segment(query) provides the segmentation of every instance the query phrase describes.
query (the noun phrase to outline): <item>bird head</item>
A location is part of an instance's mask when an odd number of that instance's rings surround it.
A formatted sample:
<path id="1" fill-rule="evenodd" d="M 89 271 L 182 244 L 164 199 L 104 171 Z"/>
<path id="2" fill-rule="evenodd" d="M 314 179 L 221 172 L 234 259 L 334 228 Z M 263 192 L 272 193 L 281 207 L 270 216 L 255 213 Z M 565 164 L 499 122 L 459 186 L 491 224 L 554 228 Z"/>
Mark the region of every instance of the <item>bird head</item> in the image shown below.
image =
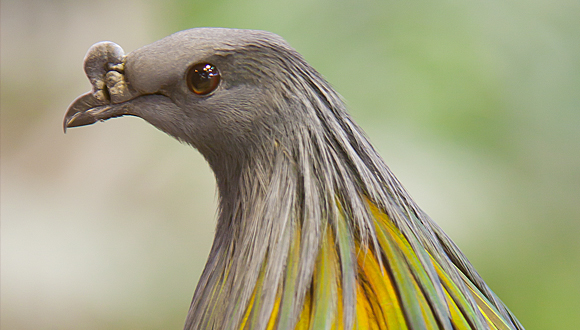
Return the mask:
<path id="1" fill-rule="evenodd" d="M 111 42 L 97 43 L 90 48 L 85 58 L 85 70 L 94 90 L 77 98 L 69 107 L 64 120 L 64 128 L 86 125 L 116 117 L 127 115 L 140 117 L 166 133 L 197 148 L 206 158 L 218 176 L 222 172 L 244 167 L 252 159 L 272 153 L 272 149 L 290 139 L 297 130 L 321 130 L 320 122 L 307 117 L 316 116 L 300 105 L 319 99 L 312 87 L 318 85 L 326 91 L 325 81 L 280 37 L 270 32 L 217 28 L 197 28 L 176 33 L 125 55 L 121 47 Z"/>

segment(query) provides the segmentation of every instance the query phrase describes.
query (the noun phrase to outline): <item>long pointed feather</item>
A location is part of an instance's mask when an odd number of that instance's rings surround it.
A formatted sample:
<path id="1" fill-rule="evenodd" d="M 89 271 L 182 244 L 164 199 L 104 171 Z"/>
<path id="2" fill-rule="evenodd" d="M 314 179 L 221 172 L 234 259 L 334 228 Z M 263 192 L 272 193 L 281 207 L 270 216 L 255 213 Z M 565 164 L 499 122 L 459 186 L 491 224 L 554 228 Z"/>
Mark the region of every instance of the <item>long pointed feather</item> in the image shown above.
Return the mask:
<path id="1" fill-rule="evenodd" d="M 324 236 L 319 254 L 313 279 L 313 293 L 312 318 L 310 328 L 312 330 L 330 330 L 337 312 L 337 294 L 338 290 L 336 281 L 338 277 L 337 260 L 336 252 L 334 248 L 334 239 L 328 227 Z"/>

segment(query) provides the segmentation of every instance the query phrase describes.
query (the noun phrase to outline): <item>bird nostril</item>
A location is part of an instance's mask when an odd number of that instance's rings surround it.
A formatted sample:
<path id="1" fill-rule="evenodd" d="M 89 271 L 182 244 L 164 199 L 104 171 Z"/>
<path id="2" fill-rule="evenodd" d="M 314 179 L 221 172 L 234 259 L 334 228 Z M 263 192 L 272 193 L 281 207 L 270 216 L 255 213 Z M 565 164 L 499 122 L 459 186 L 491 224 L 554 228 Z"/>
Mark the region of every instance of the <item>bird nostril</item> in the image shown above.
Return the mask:
<path id="1" fill-rule="evenodd" d="M 194 93 L 200 95 L 204 95 L 209 93 L 216 89 L 219 84 L 220 80 L 220 74 L 218 69 L 214 65 L 207 63 L 199 63 L 192 66 L 189 70 L 186 77 L 188 88 Z"/>

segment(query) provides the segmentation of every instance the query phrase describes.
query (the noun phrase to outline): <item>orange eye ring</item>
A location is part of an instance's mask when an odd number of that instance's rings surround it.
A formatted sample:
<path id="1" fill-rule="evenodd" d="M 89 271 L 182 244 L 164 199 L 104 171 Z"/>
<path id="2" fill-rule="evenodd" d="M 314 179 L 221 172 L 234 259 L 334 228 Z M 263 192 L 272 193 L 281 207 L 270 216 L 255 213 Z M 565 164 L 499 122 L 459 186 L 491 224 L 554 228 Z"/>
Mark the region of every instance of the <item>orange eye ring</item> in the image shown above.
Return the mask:
<path id="1" fill-rule="evenodd" d="M 189 89 L 194 93 L 198 95 L 204 95 L 209 93 L 216 89 L 219 84 L 220 80 L 220 73 L 218 69 L 213 65 L 209 63 L 199 63 L 193 65 L 189 70 L 186 77 L 187 84 Z"/>

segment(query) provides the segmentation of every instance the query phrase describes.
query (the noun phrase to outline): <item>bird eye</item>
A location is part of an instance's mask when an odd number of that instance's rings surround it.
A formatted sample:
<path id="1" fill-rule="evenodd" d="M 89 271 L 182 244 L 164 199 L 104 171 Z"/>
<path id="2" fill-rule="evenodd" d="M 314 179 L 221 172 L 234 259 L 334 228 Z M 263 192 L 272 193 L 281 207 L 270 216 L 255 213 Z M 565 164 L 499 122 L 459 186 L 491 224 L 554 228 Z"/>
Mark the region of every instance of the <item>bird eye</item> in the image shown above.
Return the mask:
<path id="1" fill-rule="evenodd" d="M 187 84 L 189 89 L 196 94 L 200 95 L 204 95 L 209 93 L 216 89 L 220 81 L 220 74 L 218 70 L 214 65 L 207 63 L 199 63 L 192 66 L 187 74 Z"/>

